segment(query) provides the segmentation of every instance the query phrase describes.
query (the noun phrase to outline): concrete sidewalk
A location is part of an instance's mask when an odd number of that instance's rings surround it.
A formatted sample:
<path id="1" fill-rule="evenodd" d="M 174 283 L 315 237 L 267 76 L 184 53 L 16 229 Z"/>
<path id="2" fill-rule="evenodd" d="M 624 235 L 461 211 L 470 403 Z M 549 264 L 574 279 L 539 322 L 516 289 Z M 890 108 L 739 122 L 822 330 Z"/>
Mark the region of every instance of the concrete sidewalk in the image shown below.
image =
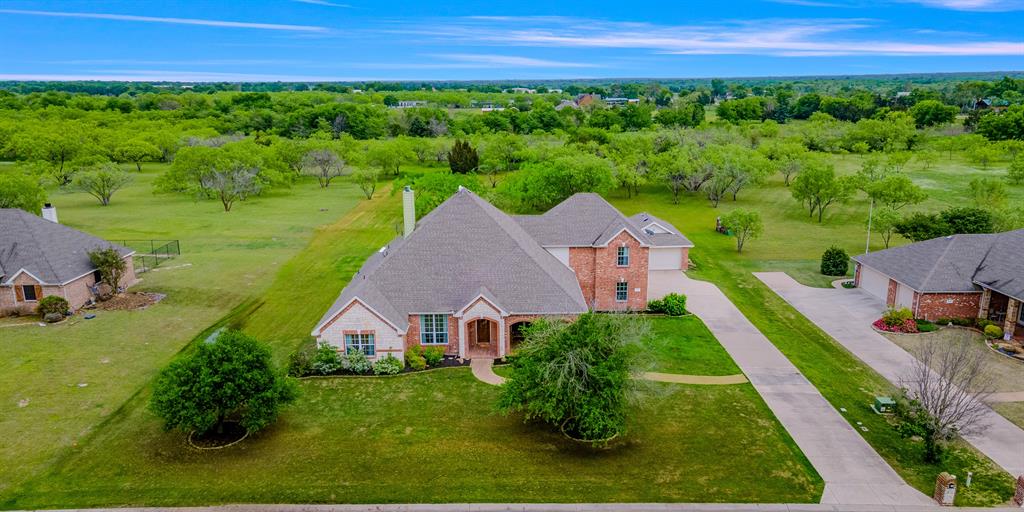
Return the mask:
<path id="1" fill-rule="evenodd" d="M 734 305 L 713 283 L 694 280 L 677 271 L 651 272 L 658 275 L 649 282 L 650 295 L 655 298 L 671 292 L 682 292 L 688 296 L 687 305 L 708 327 L 742 370 L 825 482 L 822 504 L 860 505 L 848 510 L 875 510 L 875 506 L 927 506 L 935 502 L 909 486 L 873 449 L 798 370 Z"/>
<path id="2" fill-rule="evenodd" d="M 862 361 L 898 387 L 901 376 L 907 375 L 915 361 L 913 356 L 871 328 L 871 323 L 878 319 L 886 305 L 876 298 L 858 289 L 841 290 L 814 288 L 802 285 L 787 274 L 780 272 L 754 273 L 763 282 Z M 990 426 L 983 434 L 965 436 L 971 444 L 1015 477 L 1024 473 L 1024 431 L 989 408 L 983 420 Z"/>

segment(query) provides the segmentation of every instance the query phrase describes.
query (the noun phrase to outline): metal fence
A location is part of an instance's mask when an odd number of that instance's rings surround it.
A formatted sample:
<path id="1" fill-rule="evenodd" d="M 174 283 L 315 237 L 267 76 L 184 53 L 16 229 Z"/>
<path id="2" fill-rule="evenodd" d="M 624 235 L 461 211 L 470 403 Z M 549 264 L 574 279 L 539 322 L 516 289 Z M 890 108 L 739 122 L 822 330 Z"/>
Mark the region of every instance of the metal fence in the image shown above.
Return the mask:
<path id="1" fill-rule="evenodd" d="M 134 268 L 136 273 L 144 273 L 181 254 L 180 249 L 180 244 L 178 240 L 135 240 L 128 239 L 124 240 L 111 240 L 113 242 L 129 248 L 137 252 L 133 257 Z"/>

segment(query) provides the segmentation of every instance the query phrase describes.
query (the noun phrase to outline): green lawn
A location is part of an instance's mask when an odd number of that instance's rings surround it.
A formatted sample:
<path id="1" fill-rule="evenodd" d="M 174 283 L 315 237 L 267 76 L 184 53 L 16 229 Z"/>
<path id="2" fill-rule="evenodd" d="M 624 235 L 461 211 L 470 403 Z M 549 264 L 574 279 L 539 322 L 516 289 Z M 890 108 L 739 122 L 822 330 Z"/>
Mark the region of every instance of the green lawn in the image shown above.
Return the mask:
<path id="1" fill-rule="evenodd" d="M 861 434 L 911 485 L 930 495 L 933 489 L 935 476 L 943 470 L 959 475 L 974 471 L 973 487 L 960 489 L 958 504 L 991 505 L 1004 502 L 1012 496 L 1012 479 L 967 445 L 958 443 L 943 464 L 922 464 L 922 446 L 900 438 L 891 427 L 868 407 L 874 394 L 893 394 L 894 388 L 754 278 L 753 271 L 786 271 L 805 284 L 825 287 L 834 279 L 818 274 L 819 256 L 829 245 L 836 244 L 854 255 L 864 249 L 867 203 L 862 197 L 830 209 L 823 224 L 812 221 L 777 177 L 764 186 L 741 191 L 738 202 L 726 201 L 716 210 L 701 196 L 686 196 L 674 205 L 665 187 L 648 186 L 639 197 L 625 198 L 619 192 L 608 198 L 627 215 L 644 210 L 675 224 L 697 245 L 691 252 L 695 267 L 690 276 L 715 282 L 739 308 L 804 374 L 836 408 L 847 408 L 846 418 L 853 424 L 860 420 L 869 430 Z M 929 191 L 929 200 L 915 208 L 926 212 L 970 203 L 966 189 L 971 178 L 982 175 L 1001 176 L 1003 169 L 978 170 L 967 166 L 957 154 L 952 161 L 943 159 L 931 171 L 922 171 L 914 161 L 904 170 Z M 736 254 L 734 239 L 714 232 L 715 217 L 737 206 L 759 210 L 765 222 L 765 235 L 748 243 L 742 254 Z M 850 155 L 832 157 L 841 173 L 850 173 L 859 168 L 860 157 Z M 1024 200 L 1024 187 L 1011 187 L 1011 201 Z M 872 251 L 884 248 L 877 236 L 872 238 Z"/>
<path id="2" fill-rule="evenodd" d="M 81 444 L 195 336 L 240 303 L 265 293 L 279 267 L 307 244 L 315 227 L 342 218 L 360 199 L 356 187 L 340 182 L 324 191 L 311 182 L 302 182 L 291 188 L 239 203 L 231 213 L 224 213 L 217 201 L 194 201 L 191 197 L 153 194 L 151 183 L 164 166 L 146 165 L 142 174 L 133 172 L 136 182 L 116 194 L 111 205 L 103 208 L 90 195 L 51 190 L 49 200 L 57 206 L 61 222 L 105 238 L 180 239 L 183 254 L 155 272 L 141 274 L 142 282 L 133 289 L 165 293 L 167 298 L 147 310 L 132 312 L 99 312 L 94 320 L 73 319 L 60 325 L 0 327 L 0 396 L 5 397 L 0 423 L 0 497 L 26 480 L 45 471 L 68 448 Z"/>
<path id="3" fill-rule="evenodd" d="M 216 452 L 197 452 L 185 447 L 181 434 L 163 432 L 157 419 L 145 409 L 148 391 L 144 389 L 80 446 L 67 451 L 44 477 L 36 479 L 4 505 L 11 507 L 122 505 L 192 505 L 231 502 L 666 501 L 815 502 L 821 494 L 821 480 L 751 386 L 697 386 L 651 383 L 651 392 L 623 441 L 609 450 L 584 449 L 562 438 L 558 431 L 494 413 L 497 389 L 474 380 L 468 369 L 450 369 L 389 378 L 345 378 L 302 381 L 300 398 L 273 428 L 233 448 Z M 357 206 L 341 222 L 319 229 L 307 248 L 283 265 L 268 292 L 228 320 L 269 341 L 280 360 L 307 337 L 309 329 L 365 257 L 392 236 L 398 198 L 387 197 Z M 735 365 L 697 318 L 653 318 L 660 339 L 655 344 L 658 364 L 688 372 L 737 373 Z"/>

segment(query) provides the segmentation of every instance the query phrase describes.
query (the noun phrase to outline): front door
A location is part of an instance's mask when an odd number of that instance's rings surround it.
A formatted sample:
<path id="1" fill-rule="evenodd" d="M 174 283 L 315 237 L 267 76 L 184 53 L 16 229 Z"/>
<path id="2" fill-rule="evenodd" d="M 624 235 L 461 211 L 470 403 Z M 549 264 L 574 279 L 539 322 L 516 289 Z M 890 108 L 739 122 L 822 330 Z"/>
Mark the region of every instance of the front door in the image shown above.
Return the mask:
<path id="1" fill-rule="evenodd" d="M 480 357 L 491 358 L 497 357 L 498 353 L 499 338 L 498 333 L 498 323 L 493 320 L 485 318 L 471 320 L 466 323 L 466 330 L 468 345 L 468 358 Z"/>

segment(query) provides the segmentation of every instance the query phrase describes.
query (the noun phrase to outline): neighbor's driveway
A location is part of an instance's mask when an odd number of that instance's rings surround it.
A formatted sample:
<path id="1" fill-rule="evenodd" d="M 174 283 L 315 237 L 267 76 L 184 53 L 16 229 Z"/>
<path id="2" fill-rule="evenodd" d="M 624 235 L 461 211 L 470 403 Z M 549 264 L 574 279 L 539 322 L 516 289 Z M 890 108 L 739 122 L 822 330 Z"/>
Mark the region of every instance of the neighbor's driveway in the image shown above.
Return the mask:
<path id="1" fill-rule="evenodd" d="M 808 287 L 797 282 L 787 274 L 780 272 L 762 272 L 754 275 L 784 299 L 861 360 L 898 387 L 901 376 L 908 374 L 915 360 L 912 355 L 871 328 L 871 323 L 878 319 L 885 308 L 885 304 L 859 289 L 825 289 Z M 1024 475 L 1024 431 L 989 408 L 984 421 L 990 425 L 984 434 L 965 436 L 969 442 L 1013 476 Z"/>
<path id="2" fill-rule="evenodd" d="M 852 505 L 926 505 L 935 503 L 911 487 L 891 468 L 781 352 L 754 326 L 714 284 L 691 279 L 680 271 L 654 271 L 649 284 L 649 294 L 653 298 L 672 292 L 680 292 L 688 295 L 687 308 L 703 321 L 741 369 L 825 482 L 821 503 Z"/>

